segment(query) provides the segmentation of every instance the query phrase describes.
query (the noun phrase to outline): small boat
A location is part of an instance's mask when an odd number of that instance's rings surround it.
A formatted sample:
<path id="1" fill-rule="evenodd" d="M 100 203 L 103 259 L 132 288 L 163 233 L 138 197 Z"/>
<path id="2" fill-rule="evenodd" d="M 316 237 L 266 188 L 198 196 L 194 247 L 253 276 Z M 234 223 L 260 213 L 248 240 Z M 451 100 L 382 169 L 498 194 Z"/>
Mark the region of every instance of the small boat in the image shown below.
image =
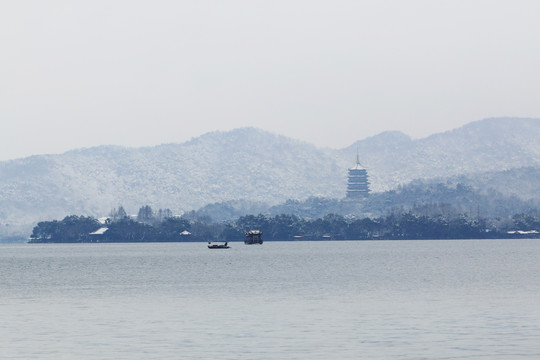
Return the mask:
<path id="1" fill-rule="evenodd" d="M 208 244 L 208 248 L 211 249 L 226 249 L 231 248 L 228 246 L 228 242 L 213 242 L 209 241 Z"/>

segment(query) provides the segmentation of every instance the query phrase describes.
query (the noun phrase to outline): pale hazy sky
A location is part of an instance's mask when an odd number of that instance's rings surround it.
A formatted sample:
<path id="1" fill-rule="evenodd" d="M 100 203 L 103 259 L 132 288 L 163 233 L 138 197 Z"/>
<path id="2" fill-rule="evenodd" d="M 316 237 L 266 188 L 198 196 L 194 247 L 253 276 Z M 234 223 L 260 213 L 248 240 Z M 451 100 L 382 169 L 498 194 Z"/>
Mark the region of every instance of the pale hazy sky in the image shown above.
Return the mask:
<path id="1" fill-rule="evenodd" d="M 141 146 L 184 141 L 210 131 L 252 126 L 327 147 L 341 148 L 385 130 L 400 130 L 415 138 L 452 129 L 485 117 L 507 116 L 540 117 L 540 1 L 454 0 L 294 1 L 203 1 L 141 1 L 5 0 L 0 3 L 0 160 L 106 144 Z"/>

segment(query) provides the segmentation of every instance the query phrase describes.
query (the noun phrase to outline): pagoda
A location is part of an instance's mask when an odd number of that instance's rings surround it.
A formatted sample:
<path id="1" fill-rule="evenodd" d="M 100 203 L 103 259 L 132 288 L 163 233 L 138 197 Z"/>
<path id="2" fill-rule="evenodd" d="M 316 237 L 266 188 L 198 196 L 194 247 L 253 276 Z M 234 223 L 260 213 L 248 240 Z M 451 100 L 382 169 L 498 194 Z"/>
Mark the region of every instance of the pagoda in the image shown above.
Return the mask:
<path id="1" fill-rule="evenodd" d="M 348 170 L 348 181 L 346 199 L 361 199 L 367 197 L 369 192 L 369 183 L 368 179 L 367 170 L 360 164 L 358 151 L 357 154 L 356 165 Z"/>

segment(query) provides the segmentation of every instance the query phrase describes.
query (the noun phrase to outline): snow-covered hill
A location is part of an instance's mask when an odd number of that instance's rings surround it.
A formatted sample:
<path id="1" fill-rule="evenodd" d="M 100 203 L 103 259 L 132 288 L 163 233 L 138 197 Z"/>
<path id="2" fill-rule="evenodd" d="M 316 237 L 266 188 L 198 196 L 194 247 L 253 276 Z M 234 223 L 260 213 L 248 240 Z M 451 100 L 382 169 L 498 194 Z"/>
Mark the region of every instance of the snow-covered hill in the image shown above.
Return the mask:
<path id="1" fill-rule="evenodd" d="M 502 171 L 515 168 L 540 166 L 540 119 L 506 118 L 492 118 L 471 123 L 460 128 L 418 140 L 411 140 L 401 133 L 391 132 L 382 134 L 356 143 L 342 151 L 341 159 L 353 158 L 358 146 L 363 164 L 370 172 L 374 188 L 379 191 L 394 188 L 396 185 L 406 183 L 414 179 L 420 179 L 461 175 L 472 175 L 490 171 Z"/>
<path id="2" fill-rule="evenodd" d="M 331 153 L 299 141 L 251 128 L 244 128 L 233 131 L 210 133 L 182 144 L 169 144 L 153 147 L 132 149 L 110 146 L 76 150 L 59 155 L 36 156 L 0 163 L 0 222 L 5 223 L 25 222 L 62 217 L 68 214 L 103 215 L 122 204 L 128 212 L 136 213 L 140 206 L 147 204 L 155 208 L 168 208 L 176 213 L 197 208 L 212 202 L 237 199 L 247 199 L 274 203 L 290 198 L 304 198 L 314 195 L 342 197 L 344 189 L 345 169 L 339 169 Z"/>
<path id="3" fill-rule="evenodd" d="M 478 121 L 457 129 L 415 141 L 400 132 L 387 132 L 362 140 L 343 149 L 323 149 L 304 142 L 252 128 L 242 128 L 227 132 L 212 132 L 186 142 L 141 148 L 130 148 L 107 146 L 75 150 L 59 155 L 34 156 L 0 163 L 0 225 L 5 233 L 21 224 L 31 224 L 37 221 L 61 218 L 69 214 L 101 216 L 122 204 L 129 213 L 136 213 L 140 206 L 148 204 L 154 209 L 169 208 L 175 213 L 195 209 L 213 202 L 243 199 L 276 204 L 287 199 L 305 199 L 311 196 L 341 198 L 345 195 L 347 168 L 353 166 L 358 148 L 362 164 L 368 169 L 373 191 L 384 191 L 414 179 L 468 175 L 525 167 L 540 168 L 540 119 L 497 118 Z"/>

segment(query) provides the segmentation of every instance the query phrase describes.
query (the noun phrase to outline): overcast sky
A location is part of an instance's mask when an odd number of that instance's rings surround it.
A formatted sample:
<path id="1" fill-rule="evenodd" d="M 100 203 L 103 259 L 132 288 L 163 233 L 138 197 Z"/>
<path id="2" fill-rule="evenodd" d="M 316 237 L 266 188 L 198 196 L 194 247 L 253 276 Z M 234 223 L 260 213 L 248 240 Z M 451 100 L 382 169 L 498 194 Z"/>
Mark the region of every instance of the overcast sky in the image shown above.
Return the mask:
<path id="1" fill-rule="evenodd" d="M 540 117 L 540 1 L 453 0 L 299 1 L 202 1 L 143 1 L 125 0 L 111 1 L 5 0 L 0 3 L 0 160 L 106 144 L 141 146 L 184 141 L 210 131 L 252 126 L 326 147 L 340 148 L 386 130 L 399 130 L 415 138 L 453 129 L 473 121 L 496 116 Z"/>

